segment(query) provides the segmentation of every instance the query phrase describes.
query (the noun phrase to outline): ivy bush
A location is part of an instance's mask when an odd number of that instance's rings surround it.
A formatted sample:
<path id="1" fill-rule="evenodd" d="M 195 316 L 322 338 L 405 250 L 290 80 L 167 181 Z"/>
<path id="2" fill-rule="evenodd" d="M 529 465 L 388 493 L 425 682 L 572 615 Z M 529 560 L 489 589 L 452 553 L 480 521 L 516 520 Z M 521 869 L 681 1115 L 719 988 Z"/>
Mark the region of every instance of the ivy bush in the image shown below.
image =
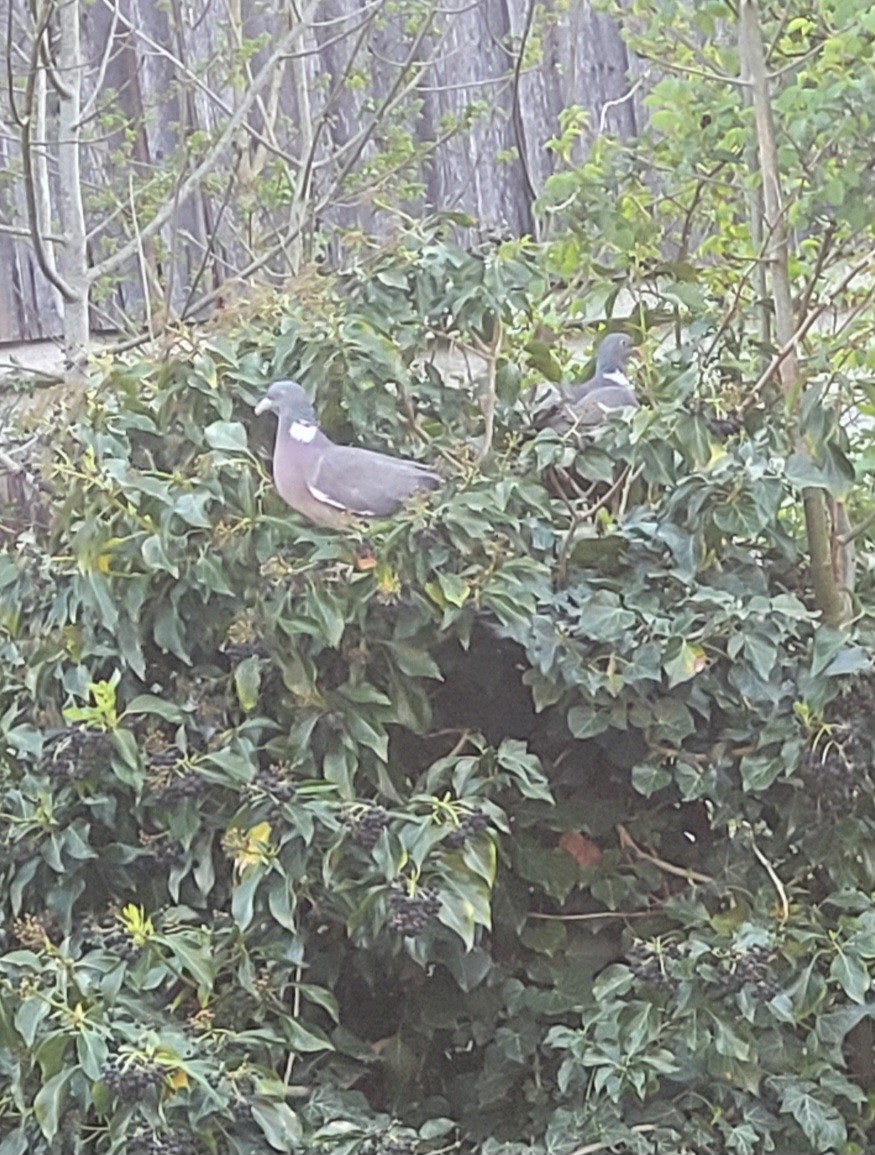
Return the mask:
<path id="1" fill-rule="evenodd" d="M 334 1155 L 396 1155 L 478 1149 L 490 1154 L 598 1152 L 852 1153 L 870 1149 L 870 970 L 875 948 L 870 657 L 866 637 L 819 626 L 797 548 L 799 479 L 780 415 L 757 410 L 729 436 L 699 399 L 700 376 L 690 349 L 646 338 L 645 405 L 627 422 L 611 421 L 578 446 L 530 427 L 533 386 L 548 362 L 554 378 L 586 372 L 564 345 L 535 336 L 546 283 L 524 245 L 473 256 L 428 231 L 372 255 L 338 281 L 314 279 L 295 298 L 262 300 L 253 318 L 181 339 L 161 360 L 103 367 L 78 414 L 47 419 L 42 519 L 5 537 L 0 554 L 0 872 L 0 1152 L 325 1152 Z M 442 492 L 359 536 L 305 525 L 275 495 L 267 470 L 274 428 L 250 410 L 272 378 L 304 380 L 334 437 L 429 460 L 447 476 Z M 422 334 L 440 330 L 467 348 L 497 348 L 495 443 L 481 463 L 484 379 L 451 381 Z M 837 424 L 825 433 L 839 471 L 850 450 Z"/>

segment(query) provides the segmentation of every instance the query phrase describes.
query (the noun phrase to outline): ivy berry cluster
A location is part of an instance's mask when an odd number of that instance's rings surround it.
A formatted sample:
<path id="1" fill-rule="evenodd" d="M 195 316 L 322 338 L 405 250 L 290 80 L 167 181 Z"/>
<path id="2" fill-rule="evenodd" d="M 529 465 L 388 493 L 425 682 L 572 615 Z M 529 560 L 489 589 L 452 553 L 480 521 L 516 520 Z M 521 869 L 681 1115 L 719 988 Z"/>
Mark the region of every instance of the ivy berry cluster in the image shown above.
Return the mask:
<path id="1" fill-rule="evenodd" d="M 280 803 L 289 802 L 295 794 L 294 784 L 288 780 L 280 764 L 272 764 L 267 767 L 260 767 L 252 780 L 251 789 L 262 792 Z"/>
<path id="2" fill-rule="evenodd" d="M 486 814 L 479 810 L 475 810 L 461 816 L 457 825 L 449 829 L 444 839 L 444 845 L 449 849 L 461 849 L 470 841 L 489 827 L 489 820 Z"/>
<path id="3" fill-rule="evenodd" d="M 161 1085 L 164 1080 L 164 1073 L 161 1068 L 145 1059 L 135 1058 L 131 1060 L 119 1055 L 109 1057 L 103 1065 L 100 1074 L 101 1080 L 121 1101 L 131 1103 L 138 1101 L 148 1091 Z"/>
<path id="4" fill-rule="evenodd" d="M 406 937 L 413 937 L 419 934 L 438 913 L 440 909 L 439 895 L 435 887 L 425 886 L 411 893 L 404 889 L 393 889 L 389 900 L 391 911 L 390 924 L 395 931 Z"/>
<path id="5" fill-rule="evenodd" d="M 376 846 L 382 832 L 389 825 L 389 814 L 385 809 L 379 806 L 372 806 L 346 816 L 344 822 L 350 837 L 355 844 L 365 850 L 370 851 Z"/>
<path id="6" fill-rule="evenodd" d="M 674 989 L 677 983 L 674 977 L 667 972 L 665 963 L 679 962 L 683 956 L 679 945 L 672 942 L 660 944 L 658 948 L 653 944 L 638 939 L 627 952 L 627 965 L 634 975 L 639 981 L 660 987 Z"/>
<path id="7" fill-rule="evenodd" d="M 358 1148 L 358 1155 L 412 1155 L 416 1148 L 416 1141 L 412 1137 L 400 1136 L 391 1132 L 386 1132 L 381 1135 L 365 1139 Z"/>
<path id="8" fill-rule="evenodd" d="M 165 1134 L 158 1134 L 147 1128 L 140 1128 L 133 1134 L 128 1142 L 127 1149 L 130 1155 L 193 1155 L 195 1149 L 190 1137 L 181 1132 L 176 1131 Z"/>
<path id="9" fill-rule="evenodd" d="M 111 739 L 109 734 L 97 731 L 91 731 L 82 726 L 67 727 L 57 734 L 51 744 L 50 748 L 40 761 L 39 768 L 41 772 L 54 781 L 74 780 L 86 777 L 93 771 L 101 768 L 109 756 L 111 749 Z"/>
<path id="10" fill-rule="evenodd" d="M 767 946 L 760 944 L 751 947 L 741 956 L 720 984 L 726 994 L 736 994 L 745 987 L 750 986 L 754 997 L 761 1001 L 768 1001 L 782 991 L 782 984 L 772 976 L 772 966 L 775 956 L 774 950 Z"/>

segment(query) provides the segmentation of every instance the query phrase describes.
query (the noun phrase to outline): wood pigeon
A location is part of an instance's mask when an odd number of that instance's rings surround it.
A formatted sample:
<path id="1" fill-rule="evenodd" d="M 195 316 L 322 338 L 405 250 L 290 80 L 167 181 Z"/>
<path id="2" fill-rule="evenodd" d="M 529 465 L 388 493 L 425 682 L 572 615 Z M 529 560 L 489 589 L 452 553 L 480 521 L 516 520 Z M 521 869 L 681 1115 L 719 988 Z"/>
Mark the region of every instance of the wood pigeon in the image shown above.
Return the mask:
<path id="1" fill-rule="evenodd" d="M 265 397 L 255 406 L 256 416 L 271 409 L 279 417 L 273 460 L 274 479 L 279 494 L 290 506 L 316 524 L 341 528 L 351 517 L 376 518 L 389 516 L 416 493 L 433 490 L 441 485 L 442 479 L 424 465 L 361 448 L 334 444 L 319 428 L 314 409 L 303 387 L 295 381 L 282 380 L 272 383 Z"/>
<path id="2" fill-rule="evenodd" d="M 573 428 L 591 428 L 602 424 L 609 413 L 627 407 L 639 407 L 633 386 L 625 372 L 626 365 L 635 351 L 632 339 L 626 333 L 611 333 L 604 338 L 597 350 L 595 373 L 592 378 L 569 389 L 562 400 L 541 410 L 534 418 L 535 429 L 551 428 L 563 435 Z"/>

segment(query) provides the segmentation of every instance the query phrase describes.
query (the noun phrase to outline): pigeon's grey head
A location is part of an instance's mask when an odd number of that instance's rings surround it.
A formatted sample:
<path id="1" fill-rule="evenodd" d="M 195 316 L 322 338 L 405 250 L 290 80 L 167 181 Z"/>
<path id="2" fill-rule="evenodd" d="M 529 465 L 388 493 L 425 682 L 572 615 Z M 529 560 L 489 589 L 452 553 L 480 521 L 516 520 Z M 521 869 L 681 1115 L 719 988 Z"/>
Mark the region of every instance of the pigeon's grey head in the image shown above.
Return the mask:
<path id="1" fill-rule="evenodd" d="M 290 380 L 280 380 L 273 383 L 269 388 L 266 395 L 258 403 L 255 408 L 255 414 L 259 415 L 269 410 L 275 412 L 284 423 L 316 426 L 317 420 L 313 406 L 305 390 L 298 382 Z"/>
<path id="2" fill-rule="evenodd" d="M 597 372 L 603 375 L 614 372 L 622 372 L 635 351 L 635 347 L 632 339 L 628 334 L 616 332 L 607 335 L 600 344 L 597 351 L 596 362 Z"/>

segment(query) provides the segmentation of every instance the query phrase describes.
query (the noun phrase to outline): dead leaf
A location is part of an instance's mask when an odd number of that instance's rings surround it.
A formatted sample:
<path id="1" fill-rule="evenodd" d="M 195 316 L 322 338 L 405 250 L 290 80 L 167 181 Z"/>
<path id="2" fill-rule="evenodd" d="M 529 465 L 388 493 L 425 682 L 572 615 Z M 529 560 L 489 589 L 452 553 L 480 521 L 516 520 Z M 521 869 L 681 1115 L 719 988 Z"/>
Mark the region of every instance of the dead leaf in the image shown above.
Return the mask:
<path id="1" fill-rule="evenodd" d="M 573 858 L 581 866 L 586 867 L 599 865 L 602 855 L 600 848 L 591 840 L 578 832 L 566 832 L 560 837 L 559 847 Z"/>

